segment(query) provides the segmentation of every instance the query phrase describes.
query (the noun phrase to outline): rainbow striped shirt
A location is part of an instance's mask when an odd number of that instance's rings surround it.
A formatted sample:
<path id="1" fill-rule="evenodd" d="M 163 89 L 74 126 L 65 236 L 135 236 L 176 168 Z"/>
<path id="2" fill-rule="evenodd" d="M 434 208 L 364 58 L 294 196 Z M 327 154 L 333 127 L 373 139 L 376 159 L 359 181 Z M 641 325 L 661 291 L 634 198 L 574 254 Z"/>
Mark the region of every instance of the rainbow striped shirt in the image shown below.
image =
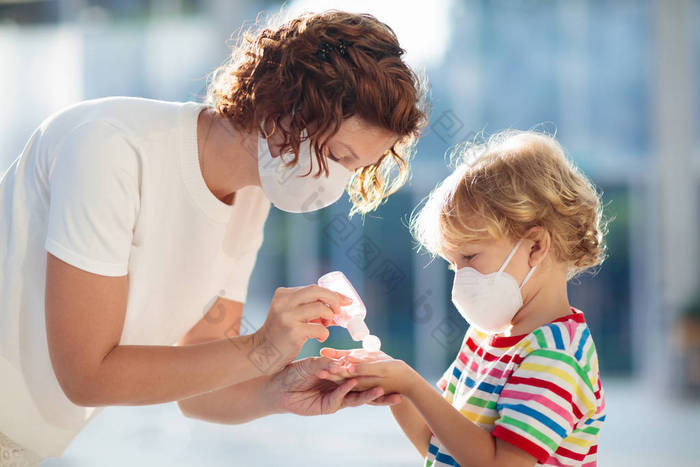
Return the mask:
<path id="1" fill-rule="evenodd" d="M 598 361 L 594 343 L 582 312 L 572 307 L 572 313 L 539 328 L 528 334 L 508 337 L 484 334 L 471 327 L 466 334 L 459 354 L 437 383 L 445 398 L 466 417 L 492 434 L 526 451 L 537 459 L 538 465 L 573 466 L 596 466 L 598 434 L 605 417 L 605 402 L 599 374 Z M 423 466 L 430 467 L 459 465 L 433 434 Z"/>

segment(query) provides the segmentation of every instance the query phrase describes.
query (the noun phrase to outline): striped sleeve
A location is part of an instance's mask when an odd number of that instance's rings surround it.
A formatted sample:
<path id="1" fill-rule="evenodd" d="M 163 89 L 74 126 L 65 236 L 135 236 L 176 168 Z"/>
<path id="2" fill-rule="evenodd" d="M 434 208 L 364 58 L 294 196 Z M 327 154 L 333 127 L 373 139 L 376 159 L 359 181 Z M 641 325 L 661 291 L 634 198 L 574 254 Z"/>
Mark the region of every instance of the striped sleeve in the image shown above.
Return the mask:
<path id="1" fill-rule="evenodd" d="M 570 435 L 579 421 L 595 413 L 596 409 L 596 401 L 593 382 L 578 360 L 566 351 L 543 348 L 532 351 L 523 360 L 502 388 L 497 404 L 498 418 L 495 423 L 492 435 L 516 446 L 530 454 L 543 463 L 555 452 L 564 439 Z"/>
<path id="2" fill-rule="evenodd" d="M 452 374 L 454 370 L 455 362 L 455 360 L 444 372 L 435 385 L 443 392 L 446 390 Z"/>
<path id="3" fill-rule="evenodd" d="M 436 381 L 436 386 L 443 392 L 446 390 L 455 372 L 455 367 L 457 364 L 457 362 L 460 358 L 460 354 L 462 354 L 465 346 L 473 327 L 469 327 L 462 339 L 460 349 L 457 354 L 457 355 L 451 364 L 444 372 L 437 382 Z M 456 377 L 458 377 L 460 373 L 458 369 Z M 463 354 L 461 357 L 463 360 L 465 357 Z"/>

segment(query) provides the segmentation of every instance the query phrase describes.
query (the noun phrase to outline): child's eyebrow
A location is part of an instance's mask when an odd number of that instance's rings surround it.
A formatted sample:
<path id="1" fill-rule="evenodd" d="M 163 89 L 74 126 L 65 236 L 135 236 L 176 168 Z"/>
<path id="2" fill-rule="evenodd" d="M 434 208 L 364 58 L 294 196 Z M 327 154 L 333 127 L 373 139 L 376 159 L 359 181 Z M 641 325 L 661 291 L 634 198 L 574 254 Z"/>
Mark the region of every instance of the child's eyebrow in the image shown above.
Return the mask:
<path id="1" fill-rule="evenodd" d="M 442 254 L 441 255 L 447 262 L 451 264 L 453 263 L 453 259 L 452 255 L 447 252 L 443 250 Z"/>

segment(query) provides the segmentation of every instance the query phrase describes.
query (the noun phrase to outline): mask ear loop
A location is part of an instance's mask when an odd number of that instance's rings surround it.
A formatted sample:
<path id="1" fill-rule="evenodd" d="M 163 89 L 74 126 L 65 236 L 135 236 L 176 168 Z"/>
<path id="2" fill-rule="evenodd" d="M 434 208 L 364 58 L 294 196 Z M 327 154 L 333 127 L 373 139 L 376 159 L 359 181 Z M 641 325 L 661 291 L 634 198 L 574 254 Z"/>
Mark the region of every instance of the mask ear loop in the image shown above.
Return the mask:
<path id="1" fill-rule="evenodd" d="M 520 245 L 522 243 L 523 239 L 521 238 L 516 244 L 513 248 L 508 256 L 498 271 L 499 273 L 503 271 L 510 261 Z"/>
<path id="2" fill-rule="evenodd" d="M 260 122 L 260 127 L 262 130 L 258 136 L 258 161 L 260 161 L 260 155 L 265 148 L 260 145 L 267 145 L 268 152 L 270 148 L 270 136 L 272 136 L 277 128 L 277 124 L 273 119 L 273 123 L 275 123 L 275 127 L 272 130 L 269 135 L 265 134 L 265 119 L 263 118 Z M 269 164 L 273 163 L 272 159 L 267 163 Z"/>
<path id="3" fill-rule="evenodd" d="M 502 272 L 510 261 L 515 253 L 522 242 L 524 238 L 521 238 L 516 244 L 506 259 L 501 267 L 498 272 Z M 528 273 L 519 287 L 521 289 L 532 276 L 537 266 L 533 266 Z"/>
<path id="4" fill-rule="evenodd" d="M 532 276 L 537 266 L 533 266 L 528 273 L 524 279 L 520 286 L 520 290 Z"/>

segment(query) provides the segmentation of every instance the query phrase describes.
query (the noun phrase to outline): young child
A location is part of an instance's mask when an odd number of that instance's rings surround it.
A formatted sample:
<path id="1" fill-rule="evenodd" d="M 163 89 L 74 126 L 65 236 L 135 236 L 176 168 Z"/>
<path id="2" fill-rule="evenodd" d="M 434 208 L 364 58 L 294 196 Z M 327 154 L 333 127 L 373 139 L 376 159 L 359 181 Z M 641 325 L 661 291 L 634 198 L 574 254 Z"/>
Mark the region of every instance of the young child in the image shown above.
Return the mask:
<path id="1" fill-rule="evenodd" d="M 390 408 L 400 426 L 425 459 L 425 466 L 530 466 L 534 465 L 587 466 L 596 465 L 598 434 L 606 414 L 595 346 L 582 312 L 568 304 L 567 281 L 575 275 L 604 261 L 603 237 L 605 228 L 599 194 L 585 176 L 568 160 L 556 139 L 536 132 L 509 131 L 495 135 L 485 143 L 462 148 L 458 168 L 433 191 L 419 214 L 412 221 L 412 233 L 429 251 L 446 259 L 455 273 L 452 294 L 453 304 L 470 325 L 457 357 L 437 383 L 442 396 L 404 362 L 380 353 L 370 358 L 354 358 L 346 351 L 324 348 L 321 355 L 339 360 L 333 369 L 320 375 L 329 379 L 350 378 L 356 380 L 355 390 L 380 385 L 388 396 L 401 401 Z"/>

